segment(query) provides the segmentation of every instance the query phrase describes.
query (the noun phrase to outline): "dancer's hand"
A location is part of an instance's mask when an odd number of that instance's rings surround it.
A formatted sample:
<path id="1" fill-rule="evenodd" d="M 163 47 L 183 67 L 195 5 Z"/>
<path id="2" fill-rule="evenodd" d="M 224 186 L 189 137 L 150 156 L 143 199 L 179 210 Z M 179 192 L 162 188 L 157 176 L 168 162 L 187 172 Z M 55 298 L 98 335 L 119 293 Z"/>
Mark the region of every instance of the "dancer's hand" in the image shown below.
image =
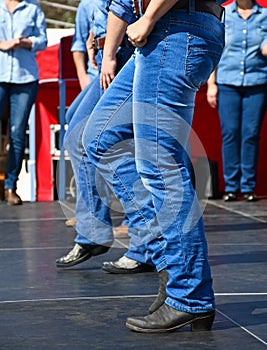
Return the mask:
<path id="1" fill-rule="evenodd" d="M 7 51 L 15 48 L 20 47 L 21 41 L 23 37 L 21 36 L 18 37 L 13 39 L 12 39 L 4 41 L 0 41 L 0 50 L 5 51 Z"/>
<path id="2" fill-rule="evenodd" d="M 207 100 L 209 104 L 212 108 L 216 108 L 217 107 L 218 89 L 217 85 L 214 83 L 212 84 L 208 84 L 207 91 Z"/>
<path id="3" fill-rule="evenodd" d="M 102 64 L 100 76 L 100 85 L 102 89 L 106 90 L 113 80 L 114 79 L 117 65 L 117 61 L 115 56 L 115 58 L 111 58 L 103 56 Z"/>
<path id="4" fill-rule="evenodd" d="M 128 39 L 131 44 L 136 47 L 143 47 L 147 42 L 147 38 L 152 31 L 154 26 L 154 22 L 150 21 L 144 14 L 139 20 L 132 24 L 127 27 L 126 34 L 128 35 Z"/>

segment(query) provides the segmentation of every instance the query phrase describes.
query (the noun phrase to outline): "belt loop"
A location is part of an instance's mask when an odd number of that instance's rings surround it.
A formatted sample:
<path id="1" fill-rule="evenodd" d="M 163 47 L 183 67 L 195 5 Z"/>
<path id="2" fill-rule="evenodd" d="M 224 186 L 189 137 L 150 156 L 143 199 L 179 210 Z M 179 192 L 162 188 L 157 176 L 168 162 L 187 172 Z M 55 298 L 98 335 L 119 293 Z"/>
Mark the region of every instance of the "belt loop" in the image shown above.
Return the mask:
<path id="1" fill-rule="evenodd" d="M 195 13 L 195 0 L 189 0 L 188 11 L 189 15 L 194 15 Z"/>

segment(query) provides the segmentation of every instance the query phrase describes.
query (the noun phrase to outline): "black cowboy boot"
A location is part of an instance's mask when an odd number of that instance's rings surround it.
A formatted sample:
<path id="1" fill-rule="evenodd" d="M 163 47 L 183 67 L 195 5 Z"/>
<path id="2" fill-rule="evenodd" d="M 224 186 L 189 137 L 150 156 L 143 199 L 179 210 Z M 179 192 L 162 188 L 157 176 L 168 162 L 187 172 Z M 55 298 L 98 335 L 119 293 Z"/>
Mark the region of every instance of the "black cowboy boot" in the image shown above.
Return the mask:
<path id="1" fill-rule="evenodd" d="M 164 302 L 167 296 L 166 293 L 166 286 L 168 279 L 168 274 L 166 270 L 161 270 L 159 273 L 159 287 L 157 296 L 155 300 L 149 309 L 149 313 L 151 314 L 157 310 Z"/>
<path id="2" fill-rule="evenodd" d="M 148 315 L 144 317 L 133 317 L 127 318 L 126 326 L 132 330 L 137 332 L 148 333 L 154 333 L 171 332 L 182 327 L 186 325 L 191 325 L 191 331 L 197 332 L 204 331 L 209 331 L 211 330 L 215 315 L 215 310 L 199 313 L 189 313 L 180 311 L 175 309 L 165 303 L 152 314 Z"/>

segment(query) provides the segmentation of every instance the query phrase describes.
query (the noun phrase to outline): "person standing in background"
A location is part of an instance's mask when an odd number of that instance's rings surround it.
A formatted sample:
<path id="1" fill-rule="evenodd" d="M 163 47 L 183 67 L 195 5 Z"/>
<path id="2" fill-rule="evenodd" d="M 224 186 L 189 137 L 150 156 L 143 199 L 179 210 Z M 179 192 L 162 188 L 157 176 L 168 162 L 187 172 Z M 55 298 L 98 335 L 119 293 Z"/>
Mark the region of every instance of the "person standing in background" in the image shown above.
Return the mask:
<path id="1" fill-rule="evenodd" d="M 38 89 L 38 68 L 36 60 L 36 52 L 46 49 L 47 44 L 47 40 L 45 18 L 43 11 L 37 2 L 33 0 L 0 0 L 0 118 L 8 106 L 10 111 L 8 129 L 9 145 L 8 158 L 4 184 L 5 194 L 5 200 L 8 205 L 18 205 L 22 204 L 22 199 L 16 194 L 17 182 L 22 165 L 25 149 L 26 130 L 29 116 L 32 106 L 35 101 Z"/>
<path id="2" fill-rule="evenodd" d="M 267 98 L 267 10 L 252 0 L 238 0 L 225 6 L 225 20 L 226 44 L 220 61 L 217 68 L 212 74 L 208 81 L 207 88 L 207 99 L 211 107 L 218 108 L 221 126 L 223 143 L 222 147 L 225 187 L 224 202 L 237 201 L 239 190 L 246 201 L 252 202 L 257 200 L 255 193 L 260 134 L 262 124 L 266 109 Z"/>

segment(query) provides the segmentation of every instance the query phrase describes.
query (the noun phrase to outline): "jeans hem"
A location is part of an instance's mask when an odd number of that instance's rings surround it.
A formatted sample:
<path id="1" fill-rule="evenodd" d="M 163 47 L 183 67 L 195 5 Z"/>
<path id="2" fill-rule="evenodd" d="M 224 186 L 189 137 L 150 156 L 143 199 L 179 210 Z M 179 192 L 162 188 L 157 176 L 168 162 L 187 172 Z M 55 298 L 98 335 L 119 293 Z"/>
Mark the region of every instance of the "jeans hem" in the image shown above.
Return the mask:
<path id="1" fill-rule="evenodd" d="M 165 302 L 166 304 L 175 309 L 182 312 L 193 313 L 200 313 L 207 312 L 215 310 L 215 305 L 212 303 L 209 304 L 209 305 L 201 307 L 202 306 L 196 307 L 192 307 L 186 306 L 169 297 L 165 300 Z"/>
<path id="2" fill-rule="evenodd" d="M 157 272 L 159 272 L 167 268 L 166 262 L 164 261 L 159 264 L 157 264 L 156 268 Z"/>

